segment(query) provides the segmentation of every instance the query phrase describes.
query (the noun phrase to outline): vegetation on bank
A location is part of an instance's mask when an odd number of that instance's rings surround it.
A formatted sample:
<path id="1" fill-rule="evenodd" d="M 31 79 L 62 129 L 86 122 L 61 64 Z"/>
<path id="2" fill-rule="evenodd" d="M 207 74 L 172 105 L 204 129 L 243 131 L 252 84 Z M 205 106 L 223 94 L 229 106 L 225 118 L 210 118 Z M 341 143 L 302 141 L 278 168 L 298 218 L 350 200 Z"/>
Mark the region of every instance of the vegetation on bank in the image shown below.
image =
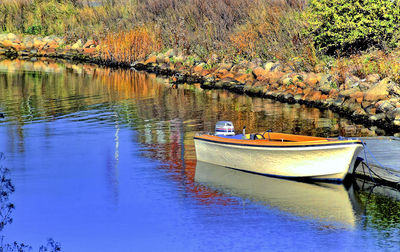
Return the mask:
<path id="1" fill-rule="evenodd" d="M 294 71 L 329 71 L 334 74 L 337 86 L 344 81 L 349 74 L 362 78 L 375 72 L 400 82 L 399 71 L 400 8 L 399 1 L 386 0 L 244 0 L 66 0 L 4 0 L 0 5 L 0 31 L 46 36 L 51 35 L 65 36 L 67 40 L 93 39 L 102 45 L 101 50 L 105 58 L 129 63 L 145 57 L 152 53 L 174 48 L 179 49 L 182 53 L 211 64 L 224 61 L 236 63 L 245 60 L 259 62 L 278 61 L 287 65 Z"/>

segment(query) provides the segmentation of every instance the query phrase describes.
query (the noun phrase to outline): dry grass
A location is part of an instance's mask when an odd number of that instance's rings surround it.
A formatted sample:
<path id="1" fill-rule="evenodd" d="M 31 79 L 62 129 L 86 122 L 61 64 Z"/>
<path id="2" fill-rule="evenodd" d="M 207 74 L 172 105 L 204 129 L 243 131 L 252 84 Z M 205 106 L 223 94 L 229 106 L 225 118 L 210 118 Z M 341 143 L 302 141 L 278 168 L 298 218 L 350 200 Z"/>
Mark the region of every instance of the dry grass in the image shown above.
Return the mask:
<path id="1" fill-rule="evenodd" d="M 52 0 L 45 1 L 37 0 L 9 0 L 0 4 L 0 30 L 19 33 L 27 33 L 43 35 L 63 35 L 68 39 L 87 38 L 104 41 L 110 48 L 104 54 L 111 58 L 119 58 L 129 61 L 142 57 L 142 53 L 136 56 L 137 51 L 145 52 L 143 48 L 132 49 L 134 42 L 130 45 L 123 37 L 129 38 L 134 33 L 138 33 L 144 36 L 148 35 L 162 44 L 166 48 L 178 48 L 187 54 L 194 55 L 204 60 L 208 60 L 212 55 L 217 55 L 219 59 L 228 59 L 232 60 L 236 57 L 245 58 L 251 60 L 257 58 L 265 60 L 275 59 L 291 64 L 294 69 L 312 68 L 315 63 L 315 51 L 309 39 L 303 35 L 302 30 L 306 27 L 301 14 L 305 6 L 305 0 L 153 0 L 68 0 L 64 1 Z M 124 49 L 116 49 L 118 42 L 124 43 Z M 136 32 L 146 25 L 147 33 Z M 139 42 L 138 37 L 132 37 Z M 128 56 L 129 52 L 135 55 Z M 144 42 L 149 39 L 144 37 Z"/>
<path id="2" fill-rule="evenodd" d="M 116 33 L 109 33 L 101 42 L 101 53 L 102 57 L 106 60 L 121 62 L 126 63 L 131 63 L 140 59 L 144 59 L 147 55 L 153 52 L 160 50 L 161 46 L 161 42 L 156 34 L 145 27 L 138 27 L 128 31 L 123 31 Z"/>
<path id="3" fill-rule="evenodd" d="M 353 55 L 349 57 L 343 57 L 331 58 L 331 64 L 330 71 L 336 79 L 338 85 L 345 83 L 346 79 L 351 76 L 355 76 L 361 79 L 364 79 L 368 77 L 368 75 L 377 74 L 382 78 L 390 77 L 394 81 L 398 83 L 400 82 L 400 50 L 397 50 L 389 52 L 385 52 L 381 50 L 375 50 L 356 55 Z"/>

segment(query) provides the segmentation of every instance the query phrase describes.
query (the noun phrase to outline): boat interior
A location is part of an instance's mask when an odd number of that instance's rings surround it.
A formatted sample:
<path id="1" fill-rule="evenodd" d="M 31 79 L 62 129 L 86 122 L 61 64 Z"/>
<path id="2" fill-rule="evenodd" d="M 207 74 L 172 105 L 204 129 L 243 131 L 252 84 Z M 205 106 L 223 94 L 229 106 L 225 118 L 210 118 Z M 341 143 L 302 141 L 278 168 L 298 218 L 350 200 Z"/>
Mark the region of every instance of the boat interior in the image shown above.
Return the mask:
<path id="1" fill-rule="evenodd" d="M 220 135 L 219 137 L 238 140 L 260 140 L 274 142 L 296 142 L 317 141 L 324 141 L 335 140 L 337 139 L 332 139 L 319 137 L 305 136 L 296 135 L 280 133 L 275 133 L 266 131 L 266 132 L 250 134 L 239 134 L 231 136 L 226 136 Z"/>

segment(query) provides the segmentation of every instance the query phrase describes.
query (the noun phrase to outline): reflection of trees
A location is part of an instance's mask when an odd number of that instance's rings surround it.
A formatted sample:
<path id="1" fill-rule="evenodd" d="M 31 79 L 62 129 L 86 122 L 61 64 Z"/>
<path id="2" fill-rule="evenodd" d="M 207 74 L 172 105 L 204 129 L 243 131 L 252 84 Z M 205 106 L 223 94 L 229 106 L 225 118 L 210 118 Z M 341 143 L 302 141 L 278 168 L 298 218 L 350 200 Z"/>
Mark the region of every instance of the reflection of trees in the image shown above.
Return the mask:
<path id="1" fill-rule="evenodd" d="M 9 198 L 10 194 L 14 192 L 14 187 L 11 182 L 12 181 L 8 177 L 9 170 L 4 167 L 0 164 L 0 232 L 3 230 L 6 225 L 12 223 L 11 213 L 14 208 L 13 204 L 9 202 Z M 4 158 L 4 154 L 0 151 L 0 162 Z"/>
<path id="2" fill-rule="evenodd" d="M 1 165 L 4 158 L 4 154 L 0 151 L 0 232 L 4 229 L 7 224 L 11 224 L 13 220 L 11 217 L 12 210 L 14 209 L 14 205 L 9 201 L 9 197 L 15 190 L 14 186 L 9 176 L 9 170 Z M 21 243 L 16 242 L 10 243 L 3 243 L 4 236 L 0 236 L 0 251 L 12 252 L 15 251 L 29 251 L 32 249 L 31 246 Z M 39 249 L 40 252 L 49 251 L 55 252 L 56 251 L 61 251 L 61 247 L 60 243 L 55 241 L 51 238 L 49 238 L 46 246 L 42 245 Z"/>

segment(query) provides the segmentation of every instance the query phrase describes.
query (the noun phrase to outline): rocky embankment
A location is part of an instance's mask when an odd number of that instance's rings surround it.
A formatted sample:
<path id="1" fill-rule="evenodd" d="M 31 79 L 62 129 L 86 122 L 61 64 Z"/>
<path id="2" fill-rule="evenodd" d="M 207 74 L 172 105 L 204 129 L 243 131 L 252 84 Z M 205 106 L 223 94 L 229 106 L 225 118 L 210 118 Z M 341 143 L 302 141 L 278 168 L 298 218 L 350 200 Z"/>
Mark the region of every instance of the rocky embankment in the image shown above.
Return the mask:
<path id="1" fill-rule="evenodd" d="M 193 83 L 201 83 L 203 88 L 226 89 L 237 93 L 269 98 L 289 103 L 298 103 L 323 109 L 330 109 L 367 126 L 378 135 L 400 135 L 400 89 L 399 84 L 392 81 L 388 78 L 382 78 L 377 74 L 368 75 L 364 80 L 353 76 L 347 76 L 342 84 L 337 82 L 335 76 L 328 73 L 296 72 L 278 62 L 252 62 L 242 61 L 238 63 L 233 63 L 201 62 L 190 56 L 185 56 L 173 50 L 148 57 L 145 61 L 136 62 L 129 67 L 171 77 L 171 81 L 177 85 L 184 82 Z M 111 65 L 130 66 L 121 62 L 103 61 L 100 48 L 95 41 L 89 40 L 85 42 L 79 40 L 73 43 L 67 43 L 63 39 L 55 37 L 47 37 L 43 38 L 27 36 L 21 38 L 13 34 L 1 34 L 0 39 L 0 54 L 9 57 L 20 57 L 36 60 L 42 57 L 52 57 Z"/>
<path id="2" fill-rule="evenodd" d="M 226 89 L 237 93 L 268 98 L 288 103 L 297 103 L 324 109 L 329 109 L 367 126 L 378 135 L 400 135 L 400 86 L 387 78 L 382 79 L 378 74 L 369 75 L 364 79 L 360 79 L 355 76 L 348 76 L 343 84 L 337 85 L 334 76 L 328 73 L 295 72 L 277 62 L 251 62 L 243 61 L 236 64 L 228 63 L 220 63 L 213 67 L 208 63 L 194 61 L 192 57 L 176 56 L 171 49 L 170 51 L 149 57 L 146 61 L 137 63 L 133 66 L 139 70 L 144 70 L 158 74 L 171 75 L 171 71 L 176 73 L 172 79 L 174 83 L 195 82 L 201 83 L 203 88 Z"/>
<path id="3" fill-rule="evenodd" d="M 49 58 L 58 58 L 83 61 L 95 61 L 100 59 L 99 47 L 94 40 L 85 41 L 79 40 L 74 43 L 67 43 L 64 39 L 54 36 L 41 37 L 33 36 L 25 36 L 21 37 L 11 33 L 7 34 L 0 34 L 0 55 L 3 55 L 9 58 L 14 58 L 18 57 L 24 59 L 28 59 L 33 61 L 38 60 L 42 57 Z"/>

